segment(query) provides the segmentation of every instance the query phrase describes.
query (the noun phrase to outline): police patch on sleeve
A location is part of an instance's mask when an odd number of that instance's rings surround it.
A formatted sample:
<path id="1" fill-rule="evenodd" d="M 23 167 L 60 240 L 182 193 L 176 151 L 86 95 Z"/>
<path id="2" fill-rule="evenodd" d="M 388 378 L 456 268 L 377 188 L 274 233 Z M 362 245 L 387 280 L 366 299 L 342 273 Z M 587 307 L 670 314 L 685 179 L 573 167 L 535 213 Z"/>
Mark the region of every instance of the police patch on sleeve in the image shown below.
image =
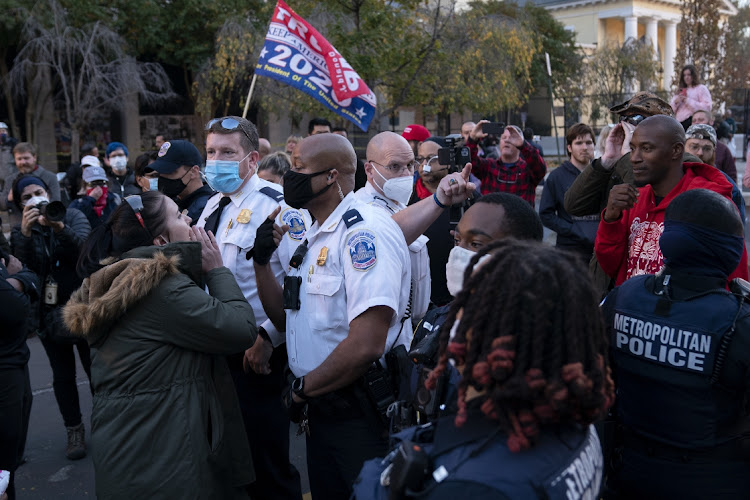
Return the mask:
<path id="1" fill-rule="evenodd" d="M 287 225 L 289 228 L 288 234 L 290 238 L 296 241 L 300 241 L 304 238 L 306 231 L 306 226 L 303 217 L 298 210 L 289 208 L 282 212 L 281 217 L 282 224 Z"/>
<path id="2" fill-rule="evenodd" d="M 366 271 L 375 265 L 377 259 L 376 255 L 375 234 L 368 230 L 359 230 L 350 234 L 347 240 L 347 247 L 351 258 L 352 266 L 357 270 L 362 271 Z"/>

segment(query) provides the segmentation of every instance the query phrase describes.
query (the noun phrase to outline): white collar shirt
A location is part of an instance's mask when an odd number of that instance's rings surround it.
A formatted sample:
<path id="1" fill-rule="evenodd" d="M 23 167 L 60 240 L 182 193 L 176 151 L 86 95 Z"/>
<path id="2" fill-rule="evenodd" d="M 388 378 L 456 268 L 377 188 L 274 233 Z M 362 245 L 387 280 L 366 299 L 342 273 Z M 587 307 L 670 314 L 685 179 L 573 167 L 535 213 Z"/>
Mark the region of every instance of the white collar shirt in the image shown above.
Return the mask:
<path id="1" fill-rule="evenodd" d="M 348 335 L 350 322 L 372 307 L 385 306 L 394 311 L 388 330 L 384 354 L 399 343 L 408 347 L 411 337 L 411 326 L 408 321 L 402 322 L 409 298 L 410 266 L 408 251 L 402 231 L 386 212 L 357 200 L 350 192 L 324 222 L 316 221 L 307 232 L 309 250 L 299 268 L 289 270 L 289 276 L 301 276 L 300 310 L 287 309 L 287 348 L 290 367 L 295 376 L 302 376 L 317 368 Z M 352 209 L 356 210 L 362 220 L 348 227 L 342 216 Z"/>
<path id="2" fill-rule="evenodd" d="M 289 260 L 298 246 L 305 238 L 306 228 L 310 227 L 310 217 L 308 211 L 291 208 L 282 199 L 278 200 L 260 191 L 271 189 L 278 194 L 283 193 L 283 187 L 262 179 L 254 174 L 238 192 L 230 196 L 230 203 L 226 205 L 221 215 L 216 236 L 224 266 L 231 270 L 245 297 L 253 308 L 257 324 L 264 327 L 275 346 L 284 342 L 284 334 L 277 332 L 267 317 L 259 298 L 252 258 L 248 261 L 247 254 L 254 246 L 257 229 L 278 206 L 282 207 L 275 221 L 280 226 L 287 223 L 291 229 L 284 237 L 270 260 L 270 266 L 277 281 L 281 283 L 288 267 Z M 223 194 L 217 193 L 207 203 L 196 225 L 204 227 L 207 219 L 217 208 Z M 244 221 L 248 216 L 249 222 L 237 222 Z"/>
<path id="3" fill-rule="evenodd" d="M 421 234 L 409 247 L 411 266 L 412 298 L 411 309 L 411 316 L 412 322 L 417 322 L 423 318 L 429 308 L 431 292 L 431 278 L 427 243 L 430 239 Z M 382 208 L 392 215 L 406 208 L 406 207 L 398 202 L 388 198 L 383 194 L 378 192 L 369 180 L 366 184 L 354 194 L 357 199 L 365 203 Z"/>

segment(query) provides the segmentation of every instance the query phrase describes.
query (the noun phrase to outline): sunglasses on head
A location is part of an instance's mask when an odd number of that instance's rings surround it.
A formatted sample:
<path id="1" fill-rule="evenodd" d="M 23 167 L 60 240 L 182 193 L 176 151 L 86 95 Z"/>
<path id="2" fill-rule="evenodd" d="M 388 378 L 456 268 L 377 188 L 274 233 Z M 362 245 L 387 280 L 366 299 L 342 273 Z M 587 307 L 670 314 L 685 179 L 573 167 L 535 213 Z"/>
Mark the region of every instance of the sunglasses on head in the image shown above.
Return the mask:
<path id="1" fill-rule="evenodd" d="M 640 123 L 647 118 L 647 117 L 640 114 L 635 114 L 637 115 L 621 116 L 620 116 L 619 120 L 620 122 L 625 121 L 635 126 L 636 126 Z"/>
<path id="2" fill-rule="evenodd" d="M 206 125 L 205 130 L 210 131 L 217 124 L 222 130 L 233 132 L 238 130 L 236 129 L 240 129 L 252 143 L 249 135 L 241 125 L 239 121 L 234 118 L 228 117 L 223 118 L 216 118 L 209 121 Z"/>

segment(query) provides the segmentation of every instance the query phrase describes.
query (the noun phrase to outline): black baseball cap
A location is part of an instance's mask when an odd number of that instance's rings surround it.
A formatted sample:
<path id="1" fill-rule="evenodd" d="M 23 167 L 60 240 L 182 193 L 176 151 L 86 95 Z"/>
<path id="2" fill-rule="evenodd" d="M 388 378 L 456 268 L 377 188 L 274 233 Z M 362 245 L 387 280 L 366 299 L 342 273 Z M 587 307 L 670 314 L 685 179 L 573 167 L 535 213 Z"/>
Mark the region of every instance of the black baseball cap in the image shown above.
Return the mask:
<path id="1" fill-rule="evenodd" d="M 196 147 L 190 142 L 186 140 L 174 140 L 163 143 L 157 155 L 157 159 L 148 166 L 161 174 L 168 174 L 173 172 L 181 166 L 191 167 L 195 165 L 201 166 L 203 162 L 202 156 Z"/>

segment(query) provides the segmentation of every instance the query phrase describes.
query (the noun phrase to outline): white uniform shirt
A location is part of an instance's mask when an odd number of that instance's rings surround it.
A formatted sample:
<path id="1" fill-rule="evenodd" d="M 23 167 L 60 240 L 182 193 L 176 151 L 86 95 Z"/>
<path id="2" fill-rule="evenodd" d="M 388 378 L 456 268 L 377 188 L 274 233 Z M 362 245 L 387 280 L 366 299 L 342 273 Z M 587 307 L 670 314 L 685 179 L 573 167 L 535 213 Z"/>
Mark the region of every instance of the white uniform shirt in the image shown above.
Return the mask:
<path id="1" fill-rule="evenodd" d="M 284 342 L 284 334 L 277 332 L 267 317 L 259 298 L 252 259 L 247 260 L 247 252 L 253 249 L 257 229 L 278 206 L 283 207 L 275 222 L 280 226 L 286 223 L 290 228 L 269 262 L 277 282 L 282 283 L 290 259 L 299 244 L 304 240 L 306 229 L 310 224 L 309 213 L 292 208 L 285 204 L 282 197 L 283 187 L 262 179 L 254 174 L 240 191 L 230 196 L 231 201 L 223 210 L 215 237 L 220 249 L 224 266 L 231 270 L 245 297 L 253 309 L 257 324 L 263 326 L 275 346 Z M 218 193 L 208 201 L 196 225 L 204 228 L 207 219 L 217 208 L 222 195 Z M 238 217 L 243 220 L 249 215 L 249 222 L 238 222 Z"/>
<path id="2" fill-rule="evenodd" d="M 416 323 L 423 318 L 429 307 L 431 292 L 431 278 L 429 264 L 429 256 L 426 244 L 430 240 L 422 234 L 408 247 L 410 252 L 412 297 L 411 302 L 411 320 Z M 377 191 L 369 181 L 354 194 L 356 198 L 366 203 L 384 208 L 391 216 L 407 207 L 398 202 L 390 199 Z"/>
<path id="3" fill-rule="evenodd" d="M 298 377 L 305 375 L 319 366 L 349 333 L 349 324 L 362 313 L 375 306 L 386 306 L 394 311 L 388 331 L 384 354 L 398 344 L 404 344 L 407 348 L 411 337 L 411 328 L 407 320 L 402 331 L 402 321 L 409 298 L 410 264 L 407 245 L 401 230 L 386 212 L 356 200 L 353 193 L 349 193 L 324 222 L 316 221 L 307 232 L 309 250 L 299 268 L 289 270 L 289 276 L 301 276 L 300 297 L 300 310 L 287 309 L 287 347 L 290 370 Z M 345 213 L 349 217 L 350 228 L 342 218 Z M 360 217 L 346 212 L 355 208 Z"/>

